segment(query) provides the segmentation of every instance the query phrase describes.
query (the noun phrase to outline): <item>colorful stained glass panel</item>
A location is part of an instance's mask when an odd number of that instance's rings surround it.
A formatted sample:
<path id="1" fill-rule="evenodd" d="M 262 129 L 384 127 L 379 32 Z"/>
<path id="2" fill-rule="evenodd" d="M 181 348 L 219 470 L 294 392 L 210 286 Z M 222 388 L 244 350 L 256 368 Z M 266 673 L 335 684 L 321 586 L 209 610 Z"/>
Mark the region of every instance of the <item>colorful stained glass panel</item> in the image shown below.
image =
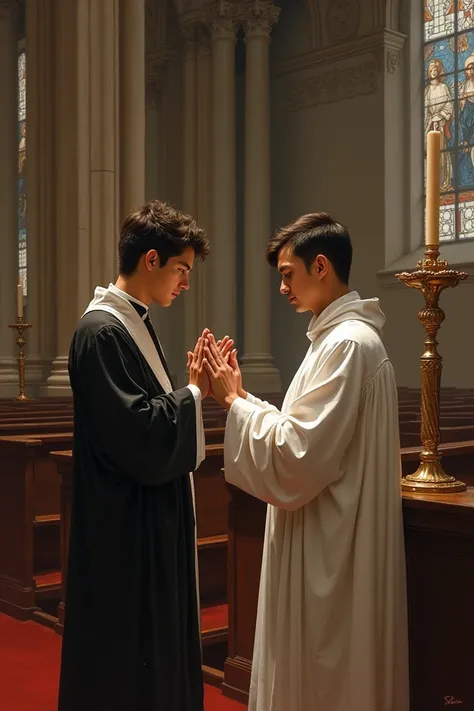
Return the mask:
<path id="1" fill-rule="evenodd" d="M 440 240 L 449 240 L 474 238 L 474 0 L 424 0 L 424 15 L 425 39 L 423 60 L 425 85 L 424 94 L 424 136 L 431 130 L 439 130 L 441 134 L 440 180 L 441 192 L 440 219 Z"/>
<path id="2" fill-rule="evenodd" d="M 467 191 L 459 194 L 459 198 L 457 214 L 457 223 L 458 237 L 461 239 L 465 239 L 474 238 L 474 191 Z"/>
<path id="3" fill-rule="evenodd" d="M 455 209 L 455 197 L 453 193 L 452 195 L 441 196 L 440 203 L 440 240 L 454 240 L 456 236 Z"/>
<path id="4" fill-rule="evenodd" d="M 424 0 L 424 15 L 425 41 L 448 35 L 453 33 L 455 29 L 456 13 L 456 7 L 460 4 L 459 0 Z"/>

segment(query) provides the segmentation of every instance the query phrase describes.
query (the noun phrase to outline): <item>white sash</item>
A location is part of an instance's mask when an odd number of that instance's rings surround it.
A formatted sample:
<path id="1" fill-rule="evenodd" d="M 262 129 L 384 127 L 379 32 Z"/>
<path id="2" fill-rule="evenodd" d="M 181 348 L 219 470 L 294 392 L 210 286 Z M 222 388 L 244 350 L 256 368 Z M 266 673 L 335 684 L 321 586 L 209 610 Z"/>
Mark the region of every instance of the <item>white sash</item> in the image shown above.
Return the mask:
<path id="1" fill-rule="evenodd" d="M 128 300 L 120 294 L 114 285 L 110 284 L 108 288 L 96 287 L 93 299 L 88 306 L 83 315 L 96 310 L 108 312 L 115 316 L 125 327 L 152 370 L 165 393 L 170 393 L 173 389 L 158 352 L 147 328 L 142 318 Z"/>

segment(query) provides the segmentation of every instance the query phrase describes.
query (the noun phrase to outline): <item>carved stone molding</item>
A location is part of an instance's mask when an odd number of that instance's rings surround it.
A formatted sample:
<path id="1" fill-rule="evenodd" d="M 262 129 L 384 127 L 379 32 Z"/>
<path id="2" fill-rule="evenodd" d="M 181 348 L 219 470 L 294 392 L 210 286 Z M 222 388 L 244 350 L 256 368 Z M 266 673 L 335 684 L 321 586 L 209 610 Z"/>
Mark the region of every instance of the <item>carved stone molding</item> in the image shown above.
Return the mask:
<path id="1" fill-rule="evenodd" d="M 392 33 L 385 32 L 384 43 L 374 50 L 374 56 L 378 59 L 380 70 L 392 74 L 395 72 L 400 63 L 401 51 L 403 47 L 405 38 L 404 36 L 397 33 L 390 32 Z"/>
<path id="2" fill-rule="evenodd" d="M 299 72 L 324 65 L 331 65 L 338 61 L 354 57 L 362 57 L 370 53 L 378 60 L 378 64 L 381 71 L 385 63 L 385 52 L 391 51 L 399 54 L 404 45 L 406 36 L 400 33 L 389 30 L 374 32 L 363 37 L 358 37 L 353 40 L 333 46 L 311 52 L 291 59 L 281 63 L 276 67 L 275 75 L 282 75 Z M 391 59 L 392 73 L 398 64 Z"/>
<path id="3" fill-rule="evenodd" d="M 271 32 L 272 28 L 279 18 L 280 13 L 280 9 L 274 5 L 272 0 L 255 0 L 250 4 L 246 5 L 242 10 L 241 19 L 247 39 L 256 38 L 261 38 L 270 39 Z"/>
<path id="4" fill-rule="evenodd" d="M 360 19 L 360 13 L 359 0 L 331 0 L 328 4 L 326 15 L 326 28 L 329 39 L 334 42 L 340 42 L 352 38 L 358 31 Z"/>
<path id="5" fill-rule="evenodd" d="M 387 69 L 388 73 L 393 74 L 399 64 L 400 58 L 400 52 L 396 50 L 391 49 L 387 51 Z"/>
<path id="6" fill-rule="evenodd" d="M 286 97 L 288 109 L 295 111 L 326 103 L 338 102 L 360 95 L 368 95 L 378 90 L 380 73 L 377 59 L 373 55 L 364 59 L 359 64 L 355 65 L 334 68 L 320 72 L 314 76 L 295 80 L 289 84 Z"/>

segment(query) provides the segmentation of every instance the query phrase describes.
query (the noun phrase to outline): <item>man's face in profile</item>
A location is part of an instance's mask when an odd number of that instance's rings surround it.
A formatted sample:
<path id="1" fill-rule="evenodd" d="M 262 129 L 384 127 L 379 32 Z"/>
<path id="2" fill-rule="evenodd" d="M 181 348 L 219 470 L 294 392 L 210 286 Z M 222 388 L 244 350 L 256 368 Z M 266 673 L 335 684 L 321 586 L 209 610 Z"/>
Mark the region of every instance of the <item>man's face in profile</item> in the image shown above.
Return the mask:
<path id="1" fill-rule="evenodd" d="M 280 287 L 280 292 L 287 297 L 298 313 L 303 313 L 307 311 L 312 311 L 317 314 L 319 308 L 318 304 L 324 302 L 324 284 L 322 277 L 325 266 L 321 264 L 321 259 L 327 261 L 325 257 L 316 257 L 309 272 L 302 258 L 291 253 L 290 249 L 282 249 L 278 257 L 278 268 L 282 279 Z"/>
<path id="2" fill-rule="evenodd" d="M 160 266 L 159 257 L 155 251 L 154 259 L 147 256 L 151 264 L 150 275 L 151 284 L 150 289 L 153 301 L 163 307 L 170 306 L 173 301 L 179 296 L 181 292 L 189 289 L 190 273 L 194 264 L 195 252 L 193 248 L 188 247 L 178 256 L 170 257 L 163 267 Z"/>

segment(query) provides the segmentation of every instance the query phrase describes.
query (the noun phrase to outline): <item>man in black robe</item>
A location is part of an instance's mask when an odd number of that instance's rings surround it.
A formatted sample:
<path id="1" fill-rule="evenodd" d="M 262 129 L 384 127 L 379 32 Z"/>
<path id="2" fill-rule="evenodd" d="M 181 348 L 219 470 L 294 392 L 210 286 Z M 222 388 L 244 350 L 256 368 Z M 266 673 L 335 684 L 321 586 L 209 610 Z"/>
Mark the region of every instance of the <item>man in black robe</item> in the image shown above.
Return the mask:
<path id="1" fill-rule="evenodd" d="M 208 394 L 209 380 L 202 363 L 205 334 L 199 340 L 190 360 L 189 386 L 174 390 L 161 346 L 149 319 L 148 308 L 152 301 L 166 308 L 189 284 L 189 276 L 195 257 L 203 259 L 209 251 L 208 239 L 191 218 L 159 201 L 152 201 L 128 217 L 122 226 L 119 247 L 120 273 L 115 285 L 98 287 L 73 336 L 68 363 L 74 402 L 74 463 L 73 496 L 59 702 L 59 711 L 203 711 L 203 695 L 198 598 L 197 594 L 195 520 L 192 474 L 205 456 L 201 401 Z"/>

